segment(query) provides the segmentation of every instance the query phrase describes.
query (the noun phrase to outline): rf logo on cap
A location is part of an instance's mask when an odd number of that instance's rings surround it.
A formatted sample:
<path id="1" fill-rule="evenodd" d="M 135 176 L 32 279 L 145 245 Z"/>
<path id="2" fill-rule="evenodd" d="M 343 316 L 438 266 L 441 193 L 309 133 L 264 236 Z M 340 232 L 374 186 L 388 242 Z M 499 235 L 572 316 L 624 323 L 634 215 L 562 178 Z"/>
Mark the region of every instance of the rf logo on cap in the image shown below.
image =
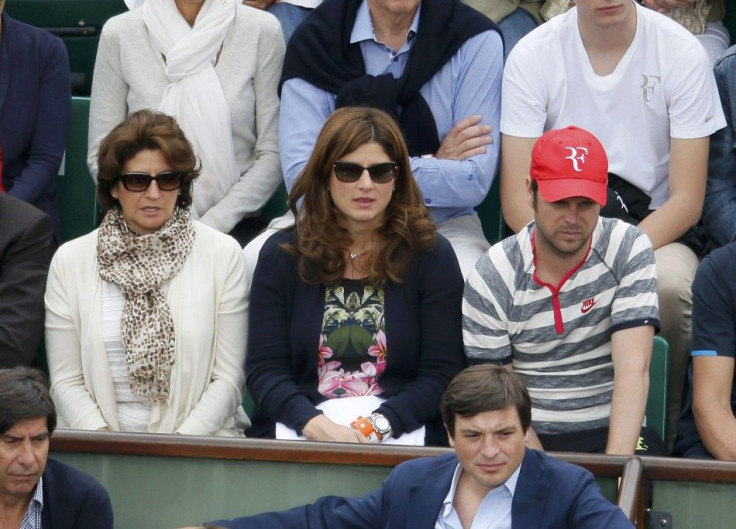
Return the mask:
<path id="1" fill-rule="evenodd" d="M 570 151 L 570 156 L 564 158 L 572 162 L 574 171 L 578 172 L 582 172 L 582 170 L 577 163 L 584 164 L 585 162 L 585 158 L 588 153 L 588 149 L 584 147 L 568 147 L 564 147 Z"/>

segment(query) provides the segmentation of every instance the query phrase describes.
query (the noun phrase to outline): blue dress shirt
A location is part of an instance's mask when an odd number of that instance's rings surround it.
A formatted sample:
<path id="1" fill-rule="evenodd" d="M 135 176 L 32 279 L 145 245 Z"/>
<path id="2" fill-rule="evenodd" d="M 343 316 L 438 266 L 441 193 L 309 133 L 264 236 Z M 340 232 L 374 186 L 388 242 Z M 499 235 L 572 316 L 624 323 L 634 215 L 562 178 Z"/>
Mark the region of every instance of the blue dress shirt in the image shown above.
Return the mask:
<path id="1" fill-rule="evenodd" d="M 42 529 L 42 517 L 41 517 L 43 506 L 43 478 L 41 477 L 35 488 L 34 494 L 28 507 L 21 523 L 20 529 Z"/>
<path id="2" fill-rule="evenodd" d="M 512 475 L 500 486 L 489 491 L 480 504 L 470 529 L 511 529 L 512 525 L 511 511 L 513 498 L 521 468 L 521 464 Z M 459 516 L 453 505 L 457 487 L 462 471 L 462 466 L 458 464 L 454 474 L 450 489 L 444 501 L 436 522 L 435 529 L 464 529 Z"/>

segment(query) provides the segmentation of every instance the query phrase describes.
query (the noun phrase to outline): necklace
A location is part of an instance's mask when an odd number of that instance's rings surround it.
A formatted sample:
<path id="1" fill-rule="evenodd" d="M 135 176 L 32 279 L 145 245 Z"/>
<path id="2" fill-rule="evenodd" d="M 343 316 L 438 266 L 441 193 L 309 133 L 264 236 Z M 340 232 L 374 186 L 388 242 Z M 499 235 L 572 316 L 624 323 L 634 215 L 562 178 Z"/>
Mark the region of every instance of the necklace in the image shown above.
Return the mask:
<path id="1" fill-rule="evenodd" d="M 359 252 L 355 253 L 351 252 L 349 252 L 349 256 L 352 262 L 353 259 L 354 260 L 360 256 L 372 249 L 375 244 L 375 243 L 370 244 L 370 245 Z"/>

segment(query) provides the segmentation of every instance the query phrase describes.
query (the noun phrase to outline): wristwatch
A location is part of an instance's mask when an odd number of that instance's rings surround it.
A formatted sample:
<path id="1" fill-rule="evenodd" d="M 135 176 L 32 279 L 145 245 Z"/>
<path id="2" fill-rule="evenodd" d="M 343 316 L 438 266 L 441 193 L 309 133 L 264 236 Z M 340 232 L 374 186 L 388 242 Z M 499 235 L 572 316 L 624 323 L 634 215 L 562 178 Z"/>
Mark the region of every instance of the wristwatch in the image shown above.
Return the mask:
<path id="1" fill-rule="evenodd" d="M 351 426 L 359 431 L 372 443 L 378 443 L 387 438 L 391 437 L 392 431 L 390 424 L 387 418 L 381 414 L 375 413 L 368 417 L 359 417 L 351 423 Z"/>
<path id="2" fill-rule="evenodd" d="M 382 441 L 392 436 L 392 429 L 389 420 L 384 415 L 377 413 L 373 413 L 370 417 L 373 426 L 380 436 Z"/>

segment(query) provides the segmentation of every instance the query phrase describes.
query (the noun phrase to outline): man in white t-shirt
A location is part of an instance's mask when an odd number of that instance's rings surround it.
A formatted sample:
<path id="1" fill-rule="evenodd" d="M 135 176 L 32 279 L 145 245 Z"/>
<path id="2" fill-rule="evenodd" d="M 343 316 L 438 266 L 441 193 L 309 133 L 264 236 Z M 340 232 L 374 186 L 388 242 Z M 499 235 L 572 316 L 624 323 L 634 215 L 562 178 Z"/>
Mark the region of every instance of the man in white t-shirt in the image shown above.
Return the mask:
<path id="1" fill-rule="evenodd" d="M 659 282 L 662 333 L 673 349 L 670 401 L 670 424 L 674 429 L 687 365 L 691 301 L 690 286 L 699 260 L 691 248 L 678 242 L 699 221 L 706 181 L 709 135 L 726 125 L 709 61 L 700 43 L 681 26 L 667 17 L 627 0 L 577 0 L 576 7 L 536 29 L 520 41 L 510 55 L 504 73 L 502 111 L 501 199 L 505 221 L 517 232 L 534 216 L 525 199 L 525 178 L 529 173 L 531 148 L 543 131 L 575 124 L 590 131 L 601 140 L 609 157 L 609 201 L 602 214 L 620 217 L 637 224 L 648 235 L 654 248 Z"/>

